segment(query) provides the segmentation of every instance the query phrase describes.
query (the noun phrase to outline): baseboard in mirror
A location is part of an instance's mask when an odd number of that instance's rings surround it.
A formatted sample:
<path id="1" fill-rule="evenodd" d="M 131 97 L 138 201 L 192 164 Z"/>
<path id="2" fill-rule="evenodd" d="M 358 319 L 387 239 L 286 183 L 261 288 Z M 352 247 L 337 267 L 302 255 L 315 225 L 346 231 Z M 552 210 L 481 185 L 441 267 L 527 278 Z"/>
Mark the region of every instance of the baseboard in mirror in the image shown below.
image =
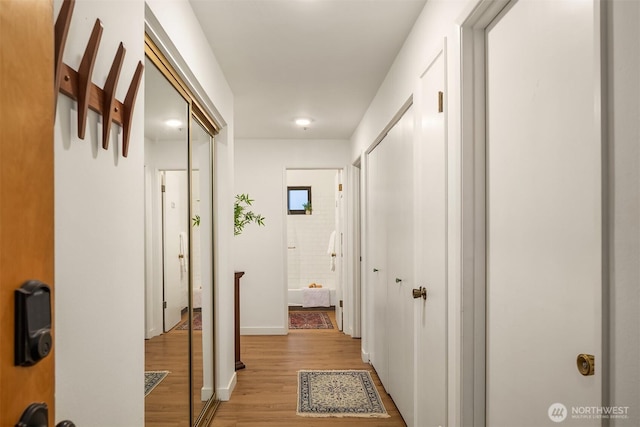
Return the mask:
<path id="1" fill-rule="evenodd" d="M 210 387 L 202 387 L 201 390 L 201 401 L 205 402 L 209 400 L 213 395 L 213 389 Z"/>

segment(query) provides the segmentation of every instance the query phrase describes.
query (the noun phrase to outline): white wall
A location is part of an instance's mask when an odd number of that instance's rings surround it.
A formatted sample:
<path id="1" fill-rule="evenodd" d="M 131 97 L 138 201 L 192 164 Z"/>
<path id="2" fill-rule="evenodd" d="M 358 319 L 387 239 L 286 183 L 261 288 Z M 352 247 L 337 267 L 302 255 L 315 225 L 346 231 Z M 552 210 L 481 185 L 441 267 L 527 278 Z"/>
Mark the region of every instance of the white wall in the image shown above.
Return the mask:
<path id="1" fill-rule="evenodd" d="M 455 57 L 458 30 L 455 22 L 474 0 L 430 0 L 426 4 L 407 39 L 359 125 L 350 139 L 351 143 L 351 158 L 354 162 L 375 140 L 413 93 L 417 80 L 426 68 L 427 64 L 442 47 L 444 38 L 449 37 L 449 46 L 452 50 L 450 57 Z"/>
<path id="2" fill-rule="evenodd" d="M 71 419 L 78 425 L 113 427 L 143 426 L 144 418 L 143 375 L 144 367 L 144 254 L 143 131 L 144 83 L 139 90 L 135 110 L 128 158 L 122 158 L 119 142 L 114 138 L 120 127 L 113 125 L 109 150 L 102 150 L 96 113 L 90 112 L 85 141 L 77 139 L 77 129 L 69 124 L 75 121 L 75 103 L 61 94 L 58 98 L 54 143 L 55 163 L 55 268 L 56 294 L 55 302 L 56 352 L 56 416 L 58 420 Z M 104 28 L 93 75 L 93 82 L 103 87 L 118 45 L 122 41 L 127 49 L 115 98 L 123 101 L 138 60 L 143 60 L 144 5 L 143 1 L 76 1 L 63 61 L 77 70 L 96 17 L 102 20 Z M 62 3 L 56 0 L 54 19 Z"/>
<path id="3" fill-rule="evenodd" d="M 245 273 L 241 281 L 241 334 L 287 334 L 286 313 L 286 180 L 286 169 L 304 168 L 315 169 L 323 168 L 334 169 L 347 167 L 349 146 L 348 141 L 336 140 L 237 140 L 235 147 L 235 194 L 248 193 L 254 201 L 253 211 L 261 214 L 266 218 L 265 227 L 248 226 L 241 235 L 234 237 L 234 268 Z"/>
<path id="4" fill-rule="evenodd" d="M 234 275 L 232 256 L 233 218 L 233 168 L 234 146 L 233 123 L 233 94 L 219 65 L 209 46 L 191 6 L 187 0 L 146 0 L 146 25 L 153 38 L 161 47 L 187 83 L 223 127 L 220 133 L 215 137 L 214 158 L 215 165 L 214 202 L 214 232 L 216 245 L 214 257 L 215 303 L 215 312 L 216 386 L 220 400 L 228 400 L 236 382 L 235 369 L 233 315 L 233 289 Z M 217 24 L 214 16 L 211 20 L 211 25 Z"/>
<path id="5" fill-rule="evenodd" d="M 331 258 L 327 251 L 330 236 L 336 227 L 336 193 L 335 182 L 337 174 L 337 170 L 288 170 L 287 175 L 287 186 L 310 186 L 312 198 L 312 215 L 287 215 L 288 289 L 297 289 L 305 287 L 312 283 L 319 284 L 326 288 L 336 289 L 336 270 L 332 271 L 330 267 Z"/>
<path id="6" fill-rule="evenodd" d="M 86 139 L 79 141 L 72 125 L 76 104 L 64 96 L 59 96 L 55 126 L 55 195 L 56 343 L 56 415 L 58 419 L 72 419 L 79 425 L 126 427 L 144 425 L 143 372 L 144 368 L 144 193 L 143 81 L 137 96 L 128 158 L 122 158 L 115 135 L 118 127 L 114 125 L 109 151 L 100 149 L 96 114 L 90 111 Z M 220 398 L 228 399 L 235 381 L 233 339 L 233 290 L 233 271 L 231 265 L 233 154 L 233 95 L 207 43 L 187 0 L 169 2 L 148 0 L 147 5 L 155 14 L 149 25 L 166 43 L 166 50 L 178 53 L 176 63 L 220 123 L 227 126 L 216 139 L 217 166 L 216 209 L 219 213 L 216 228 L 217 235 L 216 280 L 218 284 L 217 305 L 217 385 Z M 127 50 L 116 94 L 123 101 L 138 60 L 144 60 L 145 4 L 142 0 L 77 0 L 63 60 L 77 70 L 96 17 L 101 19 L 104 29 L 93 75 L 93 83 L 103 87 L 118 45 L 122 40 Z M 53 21 L 57 16 L 62 0 L 55 0 Z"/>
<path id="7" fill-rule="evenodd" d="M 640 4 L 635 1 L 614 0 L 606 2 L 609 25 L 608 55 L 609 91 L 610 184 L 611 220 L 611 282 L 610 305 L 611 310 L 610 341 L 611 405 L 630 406 L 629 418 L 612 422 L 617 426 L 639 425 L 640 373 L 635 355 L 640 353 L 638 326 L 640 322 L 639 268 L 640 250 L 640 179 L 638 175 L 640 167 L 639 139 L 640 96 L 639 83 Z M 428 60 L 442 47 L 443 39 L 447 37 L 447 81 L 446 94 L 448 113 L 448 231 L 449 329 L 448 333 L 449 381 L 449 425 L 461 425 L 462 376 L 461 361 L 461 324 L 464 318 L 460 289 L 462 284 L 461 253 L 461 152 L 460 61 L 460 26 L 465 18 L 481 2 L 477 0 L 444 1 L 430 0 L 427 4 L 358 127 L 350 139 L 350 159 L 355 162 L 382 133 L 385 127 L 412 94 Z M 370 305 L 368 290 L 363 282 L 364 310 L 369 325 L 374 314 L 366 308 Z M 363 332 L 363 359 L 368 355 L 368 338 L 366 328 Z M 366 163 L 362 170 L 366 177 Z"/>
<path id="8" fill-rule="evenodd" d="M 448 154 L 448 237 L 448 333 L 448 409 L 449 425 L 460 425 L 461 377 L 461 335 L 460 331 L 461 295 L 459 291 L 461 284 L 460 243 L 460 154 L 458 98 L 460 73 L 459 68 L 459 28 L 461 17 L 475 6 L 476 0 L 460 0 L 446 1 L 434 0 L 427 3 L 359 125 L 350 140 L 351 146 L 350 158 L 352 162 L 365 158 L 364 154 L 384 133 L 391 122 L 411 98 L 419 83 L 419 78 L 438 52 L 442 50 L 446 37 L 448 81 L 445 89 L 448 109 Z M 368 359 L 372 343 L 372 332 L 367 326 L 373 324 L 375 314 L 372 309 L 372 291 L 364 280 L 362 286 L 363 309 L 362 352 L 363 361 Z M 363 237 L 363 279 L 369 268 L 367 263 L 370 256 L 366 251 L 366 232 Z M 366 161 L 362 165 L 362 184 L 368 173 Z M 366 213 L 363 214 L 363 231 L 367 223 Z M 365 207 L 366 196 L 364 192 L 362 202 Z"/>
<path id="9" fill-rule="evenodd" d="M 640 368 L 637 357 L 640 351 L 640 247 L 640 2 L 616 0 L 607 2 L 608 8 L 609 39 L 608 43 L 609 103 L 608 111 L 610 155 L 610 201 L 611 275 L 610 308 L 611 312 L 610 333 L 611 392 L 610 405 L 629 406 L 629 419 L 614 419 L 611 424 L 615 427 L 640 425 Z"/>

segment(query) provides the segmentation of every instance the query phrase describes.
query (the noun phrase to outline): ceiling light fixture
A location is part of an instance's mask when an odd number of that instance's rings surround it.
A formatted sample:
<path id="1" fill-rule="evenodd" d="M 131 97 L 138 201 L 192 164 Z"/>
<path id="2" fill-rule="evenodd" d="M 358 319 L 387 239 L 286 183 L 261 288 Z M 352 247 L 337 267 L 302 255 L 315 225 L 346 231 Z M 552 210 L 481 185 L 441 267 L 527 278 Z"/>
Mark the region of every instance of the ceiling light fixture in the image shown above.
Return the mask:
<path id="1" fill-rule="evenodd" d="M 299 118 L 295 120 L 296 125 L 303 127 L 304 127 L 308 126 L 311 122 L 311 119 L 305 118 Z"/>
<path id="2" fill-rule="evenodd" d="M 165 124 L 170 127 L 174 128 L 178 128 L 182 126 L 182 122 L 180 120 L 174 119 L 170 119 L 165 121 Z"/>

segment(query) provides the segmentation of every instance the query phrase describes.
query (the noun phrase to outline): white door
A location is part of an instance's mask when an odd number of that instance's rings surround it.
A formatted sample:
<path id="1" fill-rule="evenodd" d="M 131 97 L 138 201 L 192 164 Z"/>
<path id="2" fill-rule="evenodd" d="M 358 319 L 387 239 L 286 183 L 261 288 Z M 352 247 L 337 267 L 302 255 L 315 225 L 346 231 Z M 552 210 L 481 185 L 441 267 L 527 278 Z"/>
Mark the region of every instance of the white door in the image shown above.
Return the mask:
<path id="1" fill-rule="evenodd" d="M 418 118 L 416 183 L 420 183 L 415 191 L 417 200 L 416 243 L 416 284 L 427 289 L 427 299 L 420 298 L 416 299 L 416 343 L 417 351 L 416 376 L 417 380 L 416 395 L 416 426 L 442 426 L 446 424 L 447 332 L 446 314 L 447 292 L 446 259 L 446 233 L 447 229 L 446 214 L 446 168 L 445 113 L 439 111 L 440 93 L 444 95 L 445 77 L 445 63 L 444 52 L 441 52 L 421 78 L 419 95 L 421 108 Z"/>
<path id="2" fill-rule="evenodd" d="M 386 191 L 384 187 L 388 171 L 384 166 L 383 161 L 388 155 L 388 146 L 381 143 L 368 155 L 367 215 L 368 255 L 370 259 L 369 265 L 370 269 L 367 273 L 369 290 L 372 297 L 371 334 L 372 342 L 370 354 L 370 359 L 384 387 L 388 389 L 388 372 L 387 311 L 387 229 L 386 223 L 387 209 L 384 198 Z"/>
<path id="3" fill-rule="evenodd" d="M 388 144 L 391 152 L 385 159 L 388 171 L 386 184 L 387 190 L 386 204 L 389 214 L 387 218 L 388 238 L 387 236 L 388 252 L 387 302 L 387 324 L 389 355 L 389 383 L 388 390 L 408 426 L 413 426 L 414 410 L 414 392 L 413 385 L 415 381 L 414 362 L 414 302 L 412 296 L 412 289 L 415 285 L 413 278 L 413 261 L 415 253 L 414 244 L 415 240 L 413 218 L 414 197 L 413 190 L 413 139 L 414 117 L 413 108 L 410 108 L 390 131 L 382 144 Z"/>
<path id="4" fill-rule="evenodd" d="M 368 156 L 369 179 L 368 216 L 369 253 L 372 258 L 370 276 L 370 282 L 373 288 L 373 349 L 370 359 L 385 389 L 391 396 L 407 424 L 413 426 L 414 394 L 414 304 L 412 297 L 414 244 L 413 211 L 413 144 L 413 109 L 410 108 L 392 128 L 381 142 Z"/>
<path id="5" fill-rule="evenodd" d="M 163 284 L 164 314 L 164 332 L 170 331 L 181 319 L 182 310 L 188 306 L 188 285 L 189 279 L 188 262 L 189 233 L 187 172 L 183 171 L 164 171 L 163 211 Z"/>
<path id="6" fill-rule="evenodd" d="M 598 416 L 574 417 L 572 411 L 601 405 L 602 371 L 601 332 L 602 240 L 602 155 L 598 113 L 599 87 L 598 28 L 596 2 L 565 0 L 548 1 L 522 0 L 510 4 L 486 31 L 487 106 L 487 200 L 486 244 L 487 264 L 487 362 L 486 407 L 487 426 L 535 426 L 554 425 L 566 417 L 561 426 L 593 426 L 602 424 Z M 595 355 L 595 376 L 582 376 L 577 369 L 576 358 L 580 353 Z"/>

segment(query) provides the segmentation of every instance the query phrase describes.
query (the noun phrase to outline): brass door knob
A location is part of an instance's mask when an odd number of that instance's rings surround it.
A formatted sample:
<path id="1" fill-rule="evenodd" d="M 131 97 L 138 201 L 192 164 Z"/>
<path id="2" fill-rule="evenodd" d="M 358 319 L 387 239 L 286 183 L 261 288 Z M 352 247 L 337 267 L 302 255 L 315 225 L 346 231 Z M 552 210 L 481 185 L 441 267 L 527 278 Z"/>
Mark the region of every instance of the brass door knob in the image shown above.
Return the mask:
<path id="1" fill-rule="evenodd" d="M 421 286 L 419 289 L 413 289 L 412 294 L 414 299 L 415 299 L 422 297 L 425 301 L 427 298 L 427 293 L 426 288 L 425 288 Z"/>
<path id="2" fill-rule="evenodd" d="M 595 358 L 593 355 L 585 354 L 579 354 L 576 361 L 579 372 L 584 376 L 590 376 L 595 374 Z"/>

